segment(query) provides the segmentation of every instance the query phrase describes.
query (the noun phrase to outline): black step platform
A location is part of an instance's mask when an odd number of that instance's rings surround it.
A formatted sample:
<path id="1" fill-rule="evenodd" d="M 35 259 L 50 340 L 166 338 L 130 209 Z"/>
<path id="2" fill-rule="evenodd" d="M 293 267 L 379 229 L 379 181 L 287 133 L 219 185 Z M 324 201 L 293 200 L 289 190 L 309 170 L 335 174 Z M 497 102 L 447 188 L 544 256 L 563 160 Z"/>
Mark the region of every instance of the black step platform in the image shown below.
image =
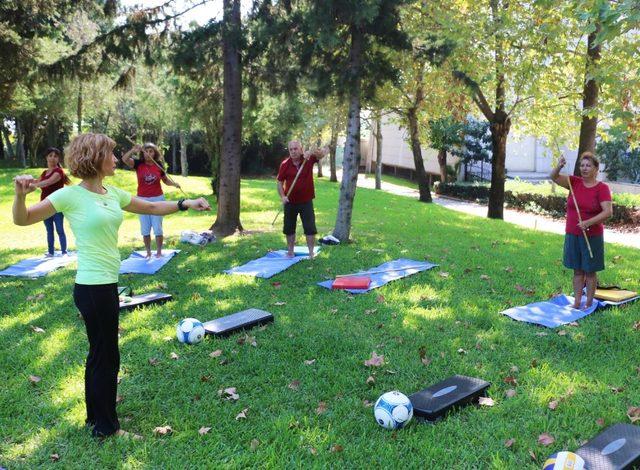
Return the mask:
<path id="1" fill-rule="evenodd" d="M 584 459 L 585 463 L 585 469 L 594 470 L 617 470 L 637 468 L 640 467 L 640 427 L 635 425 L 619 423 L 611 426 L 581 447 L 575 453 Z"/>
<path id="2" fill-rule="evenodd" d="M 150 293 L 132 296 L 130 297 L 131 301 L 120 301 L 119 306 L 120 310 L 131 310 L 140 306 L 145 305 L 157 303 L 159 304 L 167 302 L 173 298 L 171 294 L 156 292 Z"/>
<path id="3" fill-rule="evenodd" d="M 455 407 L 460 407 L 473 402 L 477 400 L 480 396 L 484 396 L 487 389 L 491 384 L 481 379 L 459 375 L 455 375 L 414 394 L 409 397 L 414 409 L 414 415 L 420 419 L 432 422 L 439 420 L 450 410 Z"/>
<path id="4" fill-rule="evenodd" d="M 227 336 L 239 330 L 246 329 L 274 321 L 274 317 L 271 313 L 255 308 L 245 310 L 223 317 L 203 323 L 206 333 L 218 336 Z"/>

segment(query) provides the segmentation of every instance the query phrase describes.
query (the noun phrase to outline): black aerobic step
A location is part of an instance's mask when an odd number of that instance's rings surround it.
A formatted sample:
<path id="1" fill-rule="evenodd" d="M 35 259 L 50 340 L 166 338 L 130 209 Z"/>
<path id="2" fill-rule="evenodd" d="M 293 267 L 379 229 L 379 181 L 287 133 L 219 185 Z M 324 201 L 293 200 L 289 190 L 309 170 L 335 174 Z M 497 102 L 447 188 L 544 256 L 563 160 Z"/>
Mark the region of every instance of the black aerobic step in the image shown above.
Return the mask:
<path id="1" fill-rule="evenodd" d="M 268 323 L 274 321 L 274 317 L 271 313 L 255 308 L 245 310 L 223 317 L 203 323 L 206 333 L 218 336 L 226 336 L 236 331 Z"/>
<path id="2" fill-rule="evenodd" d="M 581 447 L 575 453 L 584 459 L 585 463 L 585 469 L 594 470 L 614 470 L 631 469 L 640 467 L 640 427 L 635 425 L 619 423 L 611 426 Z"/>
<path id="3" fill-rule="evenodd" d="M 480 396 L 484 396 L 487 389 L 491 384 L 481 379 L 459 375 L 455 375 L 446 379 L 423 390 L 412 394 L 409 398 L 413 406 L 415 416 L 431 422 L 436 421 L 443 418 L 448 411 L 455 407 L 460 407 L 473 402 L 477 400 Z"/>
<path id="4" fill-rule="evenodd" d="M 119 305 L 119 309 L 122 311 L 130 310 L 134 309 L 143 305 L 153 304 L 158 303 L 159 304 L 167 302 L 173 298 L 171 294 L 157 292 L 150 293 L 132 296 L 126 299 L 132 299 L 129 301 L 120 301 Z"/>

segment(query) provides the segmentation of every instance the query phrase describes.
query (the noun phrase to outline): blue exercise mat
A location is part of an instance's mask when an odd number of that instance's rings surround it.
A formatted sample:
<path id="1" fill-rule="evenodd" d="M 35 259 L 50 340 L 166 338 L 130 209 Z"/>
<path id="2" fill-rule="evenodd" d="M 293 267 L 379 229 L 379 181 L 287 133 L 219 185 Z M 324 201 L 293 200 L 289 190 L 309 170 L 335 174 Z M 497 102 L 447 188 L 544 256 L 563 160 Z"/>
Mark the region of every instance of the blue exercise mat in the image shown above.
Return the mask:
<path id="1" fill-rule="evenodd" d="M 157 258 L 154 254 L 147 260 L 145 251 L 138 251 L 134 252 L 126 259 L 121 262 L 121 266 L 119 272 L 121 274 L 128 274 L 132 273 L 139 274 L 154 274 L 172 259 L 181 250 L 163 250 L 163 254 L 161 258 Z"/>
<path id="2" fill-rule="evenodd" d="M 574 298 L 566 295 L 560 295 L 546 301 L 538 302 L 523 306 L 515 307 L 502 311 L 501 313 L 519 321 L 537 324 L 551 328 L 555 328 L 578 320 L 592 313 L 601 306 L 600 302 L 594 299 L 592 306 L 586 310 L 584 307 L 586 300 L 583 296 L 582 303 L 583 309 L 579 309 L 572 308 Z"/>
<path id="3" fill-rule="evenodd" d="M 234 274 L 247 275 L 262 278 L 269 278 L 287 269 L 291 266 L 303 260 L 308 259 L 308 247 L 296 246 L 294 250 L 295 257 L 291 258 L 287 257 L 287 250 L 281 250 L 270 252 L 264 256 L 240 266 L 223 271 L 228 274 Z M 314 254 L 318 255 L 320 248 L 318 247 L 314 247 Z"/>
<path id="4" fill-rule="evenodd" d="M 387 262 L 363 272 L 354 273 L 354 276 L 368 276 L 372 279 L 368 289 L 340 289 L 355 294 L 361 294 L 382 286 L 392 281 L 424 271 L 438 266 L 439 265 L 424 261 L 424 262 L 408 259 L 402 258 Z M 318 285 L 332 290 L 333 280 L 319 282 Z"/>
<path id="5" fill-rule="evenodd" d="M 1 271 L 0 276 L 9 276 L 35 278 L 42 277 L 51 272 L 57 269 L 65 266 L 77 260 L 76 254 L 69 251 L 66 255 L 62 255 L 57 251 L 54 257 L 37 257 L 25 259 Z"/>

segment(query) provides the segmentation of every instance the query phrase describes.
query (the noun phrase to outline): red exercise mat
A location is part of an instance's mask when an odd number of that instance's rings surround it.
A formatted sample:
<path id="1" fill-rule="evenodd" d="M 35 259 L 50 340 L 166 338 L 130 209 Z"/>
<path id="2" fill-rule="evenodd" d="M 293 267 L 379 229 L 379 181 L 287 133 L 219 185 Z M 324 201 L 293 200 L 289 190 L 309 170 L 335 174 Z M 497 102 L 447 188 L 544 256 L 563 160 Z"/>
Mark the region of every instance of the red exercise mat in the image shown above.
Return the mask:
<path id="1" fill-rule="evenodd" d="M 334 280 L 332 284 L 332 289 L 368 289 L 372 279 L 368 276 L 345 276 L 343 277 L 339 277 Z"/>

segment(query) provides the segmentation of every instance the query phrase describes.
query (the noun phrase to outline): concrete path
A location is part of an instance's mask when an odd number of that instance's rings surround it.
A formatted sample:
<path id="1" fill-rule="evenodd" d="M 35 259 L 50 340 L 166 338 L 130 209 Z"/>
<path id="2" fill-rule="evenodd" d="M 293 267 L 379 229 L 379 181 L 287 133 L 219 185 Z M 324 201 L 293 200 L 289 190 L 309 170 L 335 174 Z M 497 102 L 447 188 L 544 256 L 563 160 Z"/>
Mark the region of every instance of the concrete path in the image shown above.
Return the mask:
<path id="1" fill-rule="evenodd" d="M 560 234 L 564 234 L 565 222 L 536 214 L 523 212 L 504 208 L 504 221 L 532 229 Z M 450 209 L 485 218 L 487 214 L 487 205 L 446 197 L 439 196 L 432 193 L 434 203 Z M 626 232 L 605 228 L 605 242 L 610 243 L 615 243 L 640 249 L 640 233 Z M 382 181 L 382 190 L 394 194 L 418 199 L 419 194 L 418 190 Z M 375 188 L 375 179 L 373 175 L 358 174 L 358 187 Z"/>

